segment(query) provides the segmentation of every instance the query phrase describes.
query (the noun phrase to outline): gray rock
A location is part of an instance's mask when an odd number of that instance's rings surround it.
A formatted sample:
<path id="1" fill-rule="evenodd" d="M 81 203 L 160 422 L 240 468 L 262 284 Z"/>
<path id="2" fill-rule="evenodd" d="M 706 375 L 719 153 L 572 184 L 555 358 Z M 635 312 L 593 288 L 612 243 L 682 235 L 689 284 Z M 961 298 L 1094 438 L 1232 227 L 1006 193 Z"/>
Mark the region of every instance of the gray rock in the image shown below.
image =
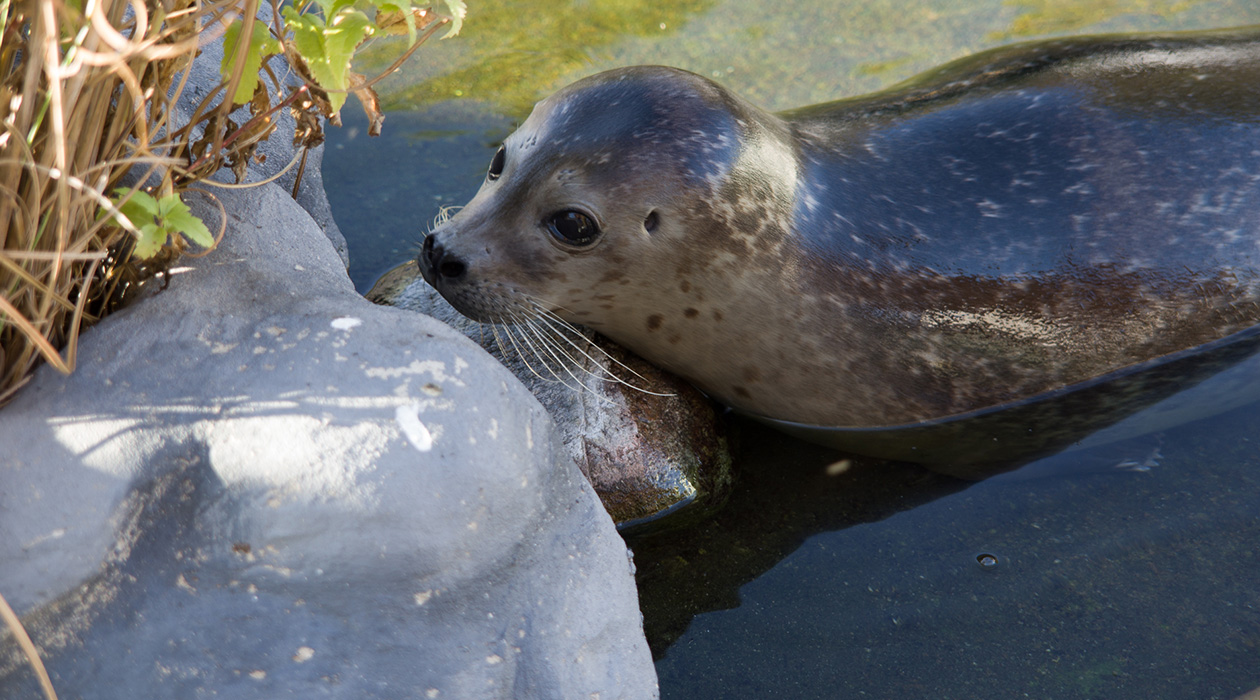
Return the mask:
<path id="1" fill-rule="evenodd" d="M 431 318 L 371 304 L 355 294 L 340 257 L 310 218 L 278 186 L 219 192 L 231 216 L 229 233 L 217 251 L 176 267 L 169 288 L 105 320 L 81 338 L 78 371 L 66 378 L 44 368 L 0 417 L 0 590 L 18 611 L 43 654 L 62 698 L 277 697 L 390 698 L 639 698 L 657 695 L 626 549 L 592 490 L 565 452 L 545 412 L 508 372 L 469 340 Z M 33 677 L 6 631 L 0 638 L 0 698 L 37 697 Z"/>

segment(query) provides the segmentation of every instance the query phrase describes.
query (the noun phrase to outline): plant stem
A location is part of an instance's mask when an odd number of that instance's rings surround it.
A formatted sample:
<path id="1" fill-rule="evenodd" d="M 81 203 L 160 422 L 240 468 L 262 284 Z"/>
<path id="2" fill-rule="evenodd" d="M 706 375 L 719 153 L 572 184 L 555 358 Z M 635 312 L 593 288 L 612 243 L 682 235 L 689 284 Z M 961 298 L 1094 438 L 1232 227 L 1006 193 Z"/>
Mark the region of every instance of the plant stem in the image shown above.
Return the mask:
<path id="1" fill-rule="evenodd" d="M 232 144 L 235 140 L 260 121 L 269 118 L 272 114 L 294 102 L 299 95 L 305 94 L 309 89 L 305 84 L 298 88 L 287 98 L 267 111 L 255 116 L 239 127 L 231 134 L 224 139 L 219 150 Z M 217 157 L 218 150 L 210 150 L 186 169 L 185 173 L 193 173 L 206 162 L 213 157 Z"/>

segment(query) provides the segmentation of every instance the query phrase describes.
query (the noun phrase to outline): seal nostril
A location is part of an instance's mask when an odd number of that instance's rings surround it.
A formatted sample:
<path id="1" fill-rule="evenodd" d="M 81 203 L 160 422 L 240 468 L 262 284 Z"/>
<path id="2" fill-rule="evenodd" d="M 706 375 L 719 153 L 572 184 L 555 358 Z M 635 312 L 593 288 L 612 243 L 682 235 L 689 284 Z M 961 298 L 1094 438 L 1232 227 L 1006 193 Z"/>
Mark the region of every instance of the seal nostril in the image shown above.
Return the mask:
<path id="1" fill-rule="evenodd" d="M 459 260 L 449 259 L 443 259 L 437 267 L 439 274 L 445 278 L 454 279 L 463 276 L 467 269 L 466 265 Z"/>
<path id="2" fill-rule="evenodd" d="M 442 245 L 433 234 L 429 234 L 424 240 L 421 253 L 418 257 L 418 262 L 421 272 L 430 283 L 434 282 L 434 277 L 440 277 L 452 280 L 463 276 L 467 270 L 467 265 L 454 256 L 447 253 Z"/>

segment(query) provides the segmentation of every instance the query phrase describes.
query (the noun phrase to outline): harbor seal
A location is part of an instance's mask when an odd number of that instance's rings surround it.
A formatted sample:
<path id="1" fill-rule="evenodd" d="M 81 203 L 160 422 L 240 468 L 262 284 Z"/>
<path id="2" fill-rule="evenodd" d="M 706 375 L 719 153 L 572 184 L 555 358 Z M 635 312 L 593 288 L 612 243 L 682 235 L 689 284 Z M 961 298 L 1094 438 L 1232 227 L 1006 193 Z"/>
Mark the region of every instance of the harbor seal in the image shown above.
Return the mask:
<path id="1" fill-rule="evenodd" d="M 776 114 L 759 109 L 706 78 L 674 68 L 647 66 L 613 70 L 578 81 L 539 103 L 493 157 L 483 186 L 465 208 L 426 237 L 417 262 L 425 279 L 466 316 L 492 324 L 556 318 L 590 326 L 739 411 L 780 424 L 861 430 L 937 422 L 1031 400 L 1243 332 L 1260 318 L 1260 27 L 1189 35 L 1077 37 L 1005 47 L 965 58 L 883 92 Z"/>

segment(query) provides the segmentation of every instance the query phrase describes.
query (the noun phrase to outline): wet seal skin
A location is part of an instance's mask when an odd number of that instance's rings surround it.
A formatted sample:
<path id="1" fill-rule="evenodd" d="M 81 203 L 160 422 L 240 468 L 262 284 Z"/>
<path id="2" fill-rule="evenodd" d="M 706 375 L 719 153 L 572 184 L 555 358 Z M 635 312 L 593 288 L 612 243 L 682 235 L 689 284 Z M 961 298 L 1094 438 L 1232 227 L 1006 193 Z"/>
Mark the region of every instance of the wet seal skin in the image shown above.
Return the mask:
<path id="1" fill-rule="evenodd" d="M 646 66 L 613 70 L 581 80 L 542 101 L 495 155 L 482 188 L 468 205 L 426 238 L 418 262 L 425 279 L 461 312 L 480 322 L 509 323 L 549 314 L 593 328 L 736 409 L 810 439 L 878 456 L 913 458 L 903 438 L 931 428 L 1070 395 L 1075 388 L 1124 383 L 1123 400 L 1100 403 L 1121 414 L 1143 404 L 1147 369 L 1185 360 L 1197 347 L 1219 348 L 1237 333 L 1245 348 L 1225 353 L 1231 363 L 1253 351 L 1248 328 L 1260 322 L 1260 26 L 1236 30 L 1185 34 L 1078 37 L 1004 47 L 962 59 L 883 92 L 776 114 L 766 113 L 704 77 L 673 68 Z M 1164 394 L 1220 368 L 1214 359 L 1179 382 L 1157 371 Z"/>

